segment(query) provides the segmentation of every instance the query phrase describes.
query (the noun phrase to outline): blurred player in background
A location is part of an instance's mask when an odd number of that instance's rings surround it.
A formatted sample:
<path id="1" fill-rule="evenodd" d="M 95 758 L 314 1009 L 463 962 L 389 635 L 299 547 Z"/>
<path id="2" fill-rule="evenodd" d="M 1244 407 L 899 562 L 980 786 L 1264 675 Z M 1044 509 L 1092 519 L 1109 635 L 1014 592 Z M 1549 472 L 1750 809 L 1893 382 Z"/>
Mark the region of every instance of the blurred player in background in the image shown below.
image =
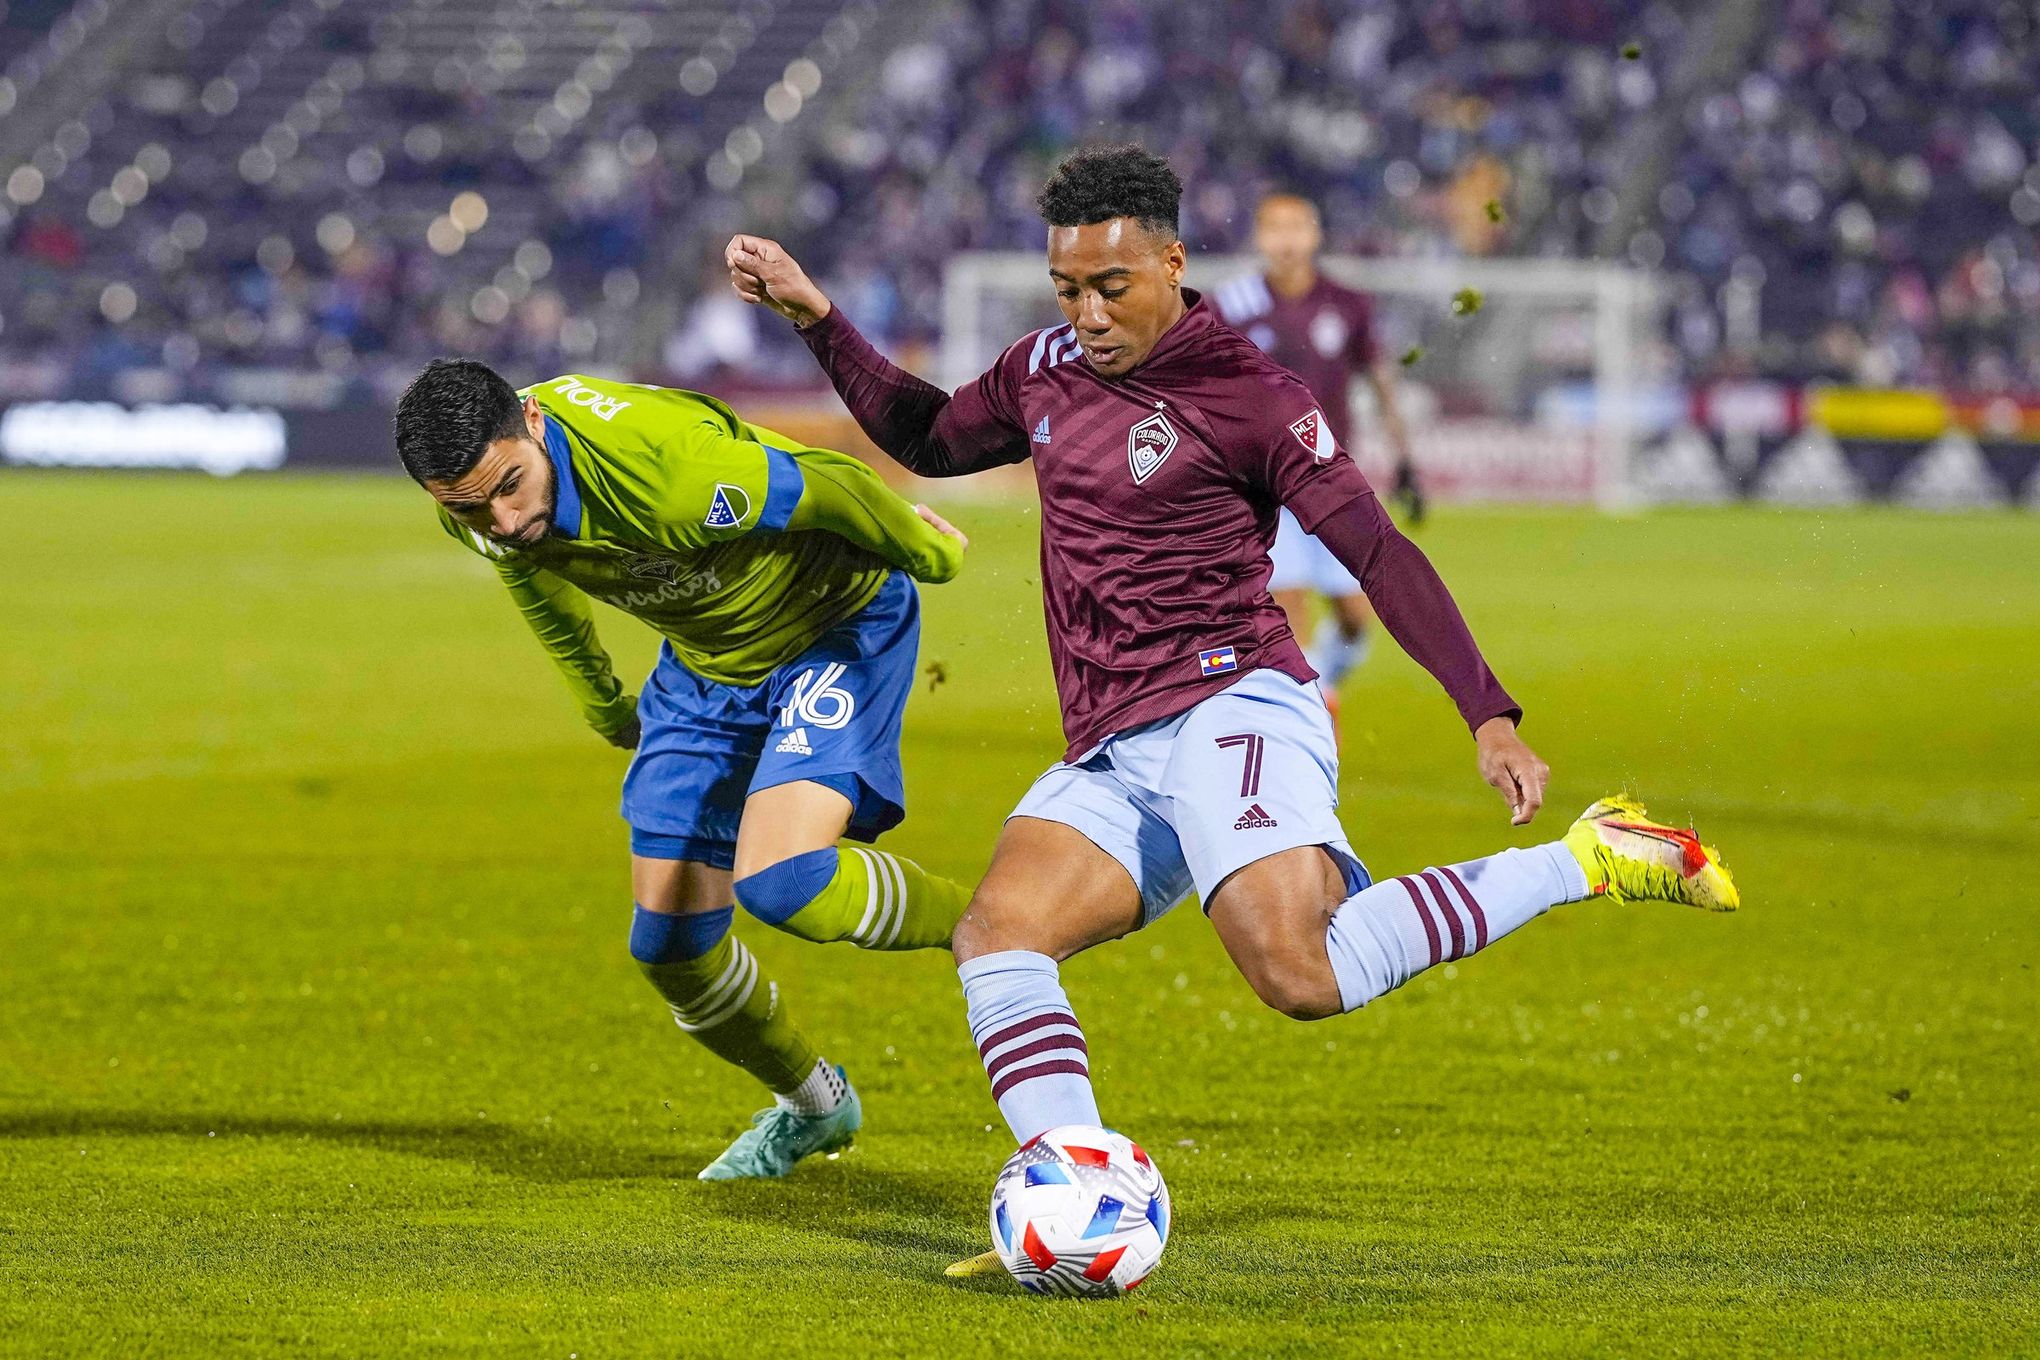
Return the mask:
<path id="1" fill-rule="evenodd" d="M 1167 163 L 1133 145 L 1080 151 L 1064 161 L 1041 192 L 1049 277 L 1067 324 L 1022 337 L 986 373 L 950 395 L 884 359 L 777 243 L 739 235 L 726 253 L 736 291 L 791 318 L 866 433 L 912 471 L 939 477 L 1032 460 L 1042 505 L 1042 579 L 1048 633 L 1068 748 L 1014 809 L 953 942 L 970 1025 L 997 1104 L 1021 1144 L 1058 1125 L 1100 1125 L 1085 1039 L 1059 978 L 1059 960 L 1142 928 L 1197 891 L 1227 953 L 1265 1003 L 1301 1020 L 1358 1010 L 1425 969 L 1477 952 L 1560 904 L 1599 895 L 1733 910 L 1736 892 L 1714 854 L 1689 831 L 1651 822 L 1627 799 L 1597 801 L 1560 839 L 1374 884 L 1336 817 L 1338 759 L 1329 718 L 1295 638 L 1266 590 L 1276 507 L 1287 504 L 1366 586 L 1392 636 L 1447 690 L 1475 739 L 1478 768 L 1523 826 L 1539 811 L 1550 771 L 1516 733 L 1521 710 L 1489 668 L 1436 569 L 1390 521 L 1357 465 L 1340 453 L 1311 392 L 1181 284 L 1187 256 L 1177 230 L 1182 185 Z M 1002 1269 L 990 1252 L 954 1268 L 962 1273 Z"/>
<path id="2" fill-rule="evenodd" d="M 1346 449 L 1356 444 L 1358 427 L 1349 396 L 1354 377 L 1364 377 L 1373 391 L 1392 461 L 1396 495 L 1412 525 L 1421 521 L 1425 508 L 1397 398 L 1395 370 L 1378 352 L 1369 297 L 1324 276 L 1316 267 L 1323 233 L 1316 205 L 1296 194 L 1279 193 L 1264 197 L 1255 213 L 1255 244 L 1264 261 L 1264 273 L 1235 278 L 1215 289 L 1211 297 L 1222 317 L 1303 382 Z M 1372 613 L 1358 579 L 1285 508 L 1276 534 L 1270 592 L 1286 614 L 1299 641 L 1311 639 L 1306 655 L 1322 678 L 1328 704 L 1336 715 L 1338 686 L 1365 657 Z M 1311 627 L 1312 591 L 1326 596 L 1330 612 L 1318 628 Z"/>
<path id="3" fill-rule="evenodd" d="M 870 842 L 905 816 L 898 732 L 916 664 L 920 619 L 913 579 L 945 583 L 960 570 L 966 540 L 931 511 L 902 501 L 863 462 L 749 425 L 712 396 L 569 375 L 520 391 L 476 361 L 437 360 L 407 388 L 396 412 L 396 448 L 407 470 L 436 499 L 444 531 L 493 565 L 600 736 L 636 753 L 624 784 L 635 906 L 629 949 L 685 1033 L 765 1083 L 777 1099 L 700 1177 L 711 1180 L 784 1175 L 804 1156 L 846 1146 L 862 1122 L 857 1093 L 791 1024 L 775 983 L 730 930 L 734 903 L 794 936 L 890 950 L 947 946 L 966 892 L 888 852 L 836 846 L 840 838 Z M 627 612 L 663 635 L 660 659 L 639 698 L 624 692 L 595 633 L 591 597 Z"/>

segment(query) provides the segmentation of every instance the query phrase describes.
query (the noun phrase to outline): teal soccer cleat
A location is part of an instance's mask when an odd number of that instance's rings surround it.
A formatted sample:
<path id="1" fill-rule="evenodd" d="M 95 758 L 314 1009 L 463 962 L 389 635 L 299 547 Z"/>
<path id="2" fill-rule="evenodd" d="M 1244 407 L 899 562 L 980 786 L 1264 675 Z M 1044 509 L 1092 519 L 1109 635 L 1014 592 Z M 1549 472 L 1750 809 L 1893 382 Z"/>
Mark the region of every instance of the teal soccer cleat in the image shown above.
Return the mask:
<path id="1" fill-rule="evenodd" d="M 700 1180 L 711 1181 L 750 1178 L 774 1178 L 787 1176 L 802 1159 L 817 1153 L 834 1153 L 850 1146 L 862 1122 L 861 1102 L 854 1088 L 847 1086 L 845 1098 L 835 1110 L 823 1115 L 803 1115 L 776 1105 L 754 1115 L 753 1127 L 742 1134 L 714 1161 L 699 1173 Z"/>

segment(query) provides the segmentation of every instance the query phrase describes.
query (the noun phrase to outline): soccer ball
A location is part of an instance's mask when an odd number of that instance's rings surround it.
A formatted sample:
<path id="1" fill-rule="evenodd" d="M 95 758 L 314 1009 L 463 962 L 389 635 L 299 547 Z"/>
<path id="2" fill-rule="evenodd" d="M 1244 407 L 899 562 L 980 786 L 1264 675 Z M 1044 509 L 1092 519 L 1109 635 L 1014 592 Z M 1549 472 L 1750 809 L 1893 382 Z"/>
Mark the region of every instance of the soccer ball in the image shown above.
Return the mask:
<path id="1" fill-rule="evenodd" d="M 1001 1170 L 991 1195 L 990 1220 L 993 1247 L 1016 1280 L 1037 1293 L 1082 1297 L 1112 1297 L 1135 1288 L 1159 1263 L 1170 1226 L 1170 1199 L 1161 1175 L 1142 1147 L 1120 1134 L 1095 1126 L 1071 1125 L 1050 1129 L 1019 1148 Z"/>

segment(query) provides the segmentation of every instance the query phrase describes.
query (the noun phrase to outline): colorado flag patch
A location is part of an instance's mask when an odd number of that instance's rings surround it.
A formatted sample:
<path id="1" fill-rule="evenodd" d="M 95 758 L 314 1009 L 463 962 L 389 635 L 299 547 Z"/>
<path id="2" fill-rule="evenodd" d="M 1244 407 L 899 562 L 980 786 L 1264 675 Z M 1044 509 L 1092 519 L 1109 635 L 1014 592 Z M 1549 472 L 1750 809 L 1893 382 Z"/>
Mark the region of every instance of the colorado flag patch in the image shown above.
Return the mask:
<path id="1" fill-rule="evenodd" d="M 1237 661 L 1235 649 L 1232 645 L 1200 651 L 1198 655 L 1201 675 L 1206 677 L 1231 672 L 1237 669 Z"/>
<path id="2" fill-rule="evenodd" d="M 711 504 L 703 523 L 708 528 L 733 528 L 739 526 L 750 511 L 748 496 L 742 488 L 728 484 L 717 483 Z"/>
<path id="3" fill-rule="evenodd" d="M 1327 428 L 1321 410 L 1314 409 L 1288 426 L 1292 432 L 1317 461 L 1328 461 L 1337 453 L 1336 442 Z"/>

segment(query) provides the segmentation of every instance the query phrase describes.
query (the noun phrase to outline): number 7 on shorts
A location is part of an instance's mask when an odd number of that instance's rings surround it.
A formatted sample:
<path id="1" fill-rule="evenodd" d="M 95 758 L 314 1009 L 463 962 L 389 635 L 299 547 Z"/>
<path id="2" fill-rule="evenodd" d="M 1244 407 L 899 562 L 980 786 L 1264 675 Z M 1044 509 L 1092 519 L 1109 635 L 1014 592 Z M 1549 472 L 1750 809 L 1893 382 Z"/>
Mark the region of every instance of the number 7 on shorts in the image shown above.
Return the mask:
<path id="1" fill-rule="evenodd" d="M 1225 736 L 1216 739 L 1216 744 L 1219 749 L 1244 748 L 1243 766 L 1240 797 L 1245 798 L 1258 796 L 1263 754 L 1264 740 L 1261 735 L 1248 733 Z"/>

